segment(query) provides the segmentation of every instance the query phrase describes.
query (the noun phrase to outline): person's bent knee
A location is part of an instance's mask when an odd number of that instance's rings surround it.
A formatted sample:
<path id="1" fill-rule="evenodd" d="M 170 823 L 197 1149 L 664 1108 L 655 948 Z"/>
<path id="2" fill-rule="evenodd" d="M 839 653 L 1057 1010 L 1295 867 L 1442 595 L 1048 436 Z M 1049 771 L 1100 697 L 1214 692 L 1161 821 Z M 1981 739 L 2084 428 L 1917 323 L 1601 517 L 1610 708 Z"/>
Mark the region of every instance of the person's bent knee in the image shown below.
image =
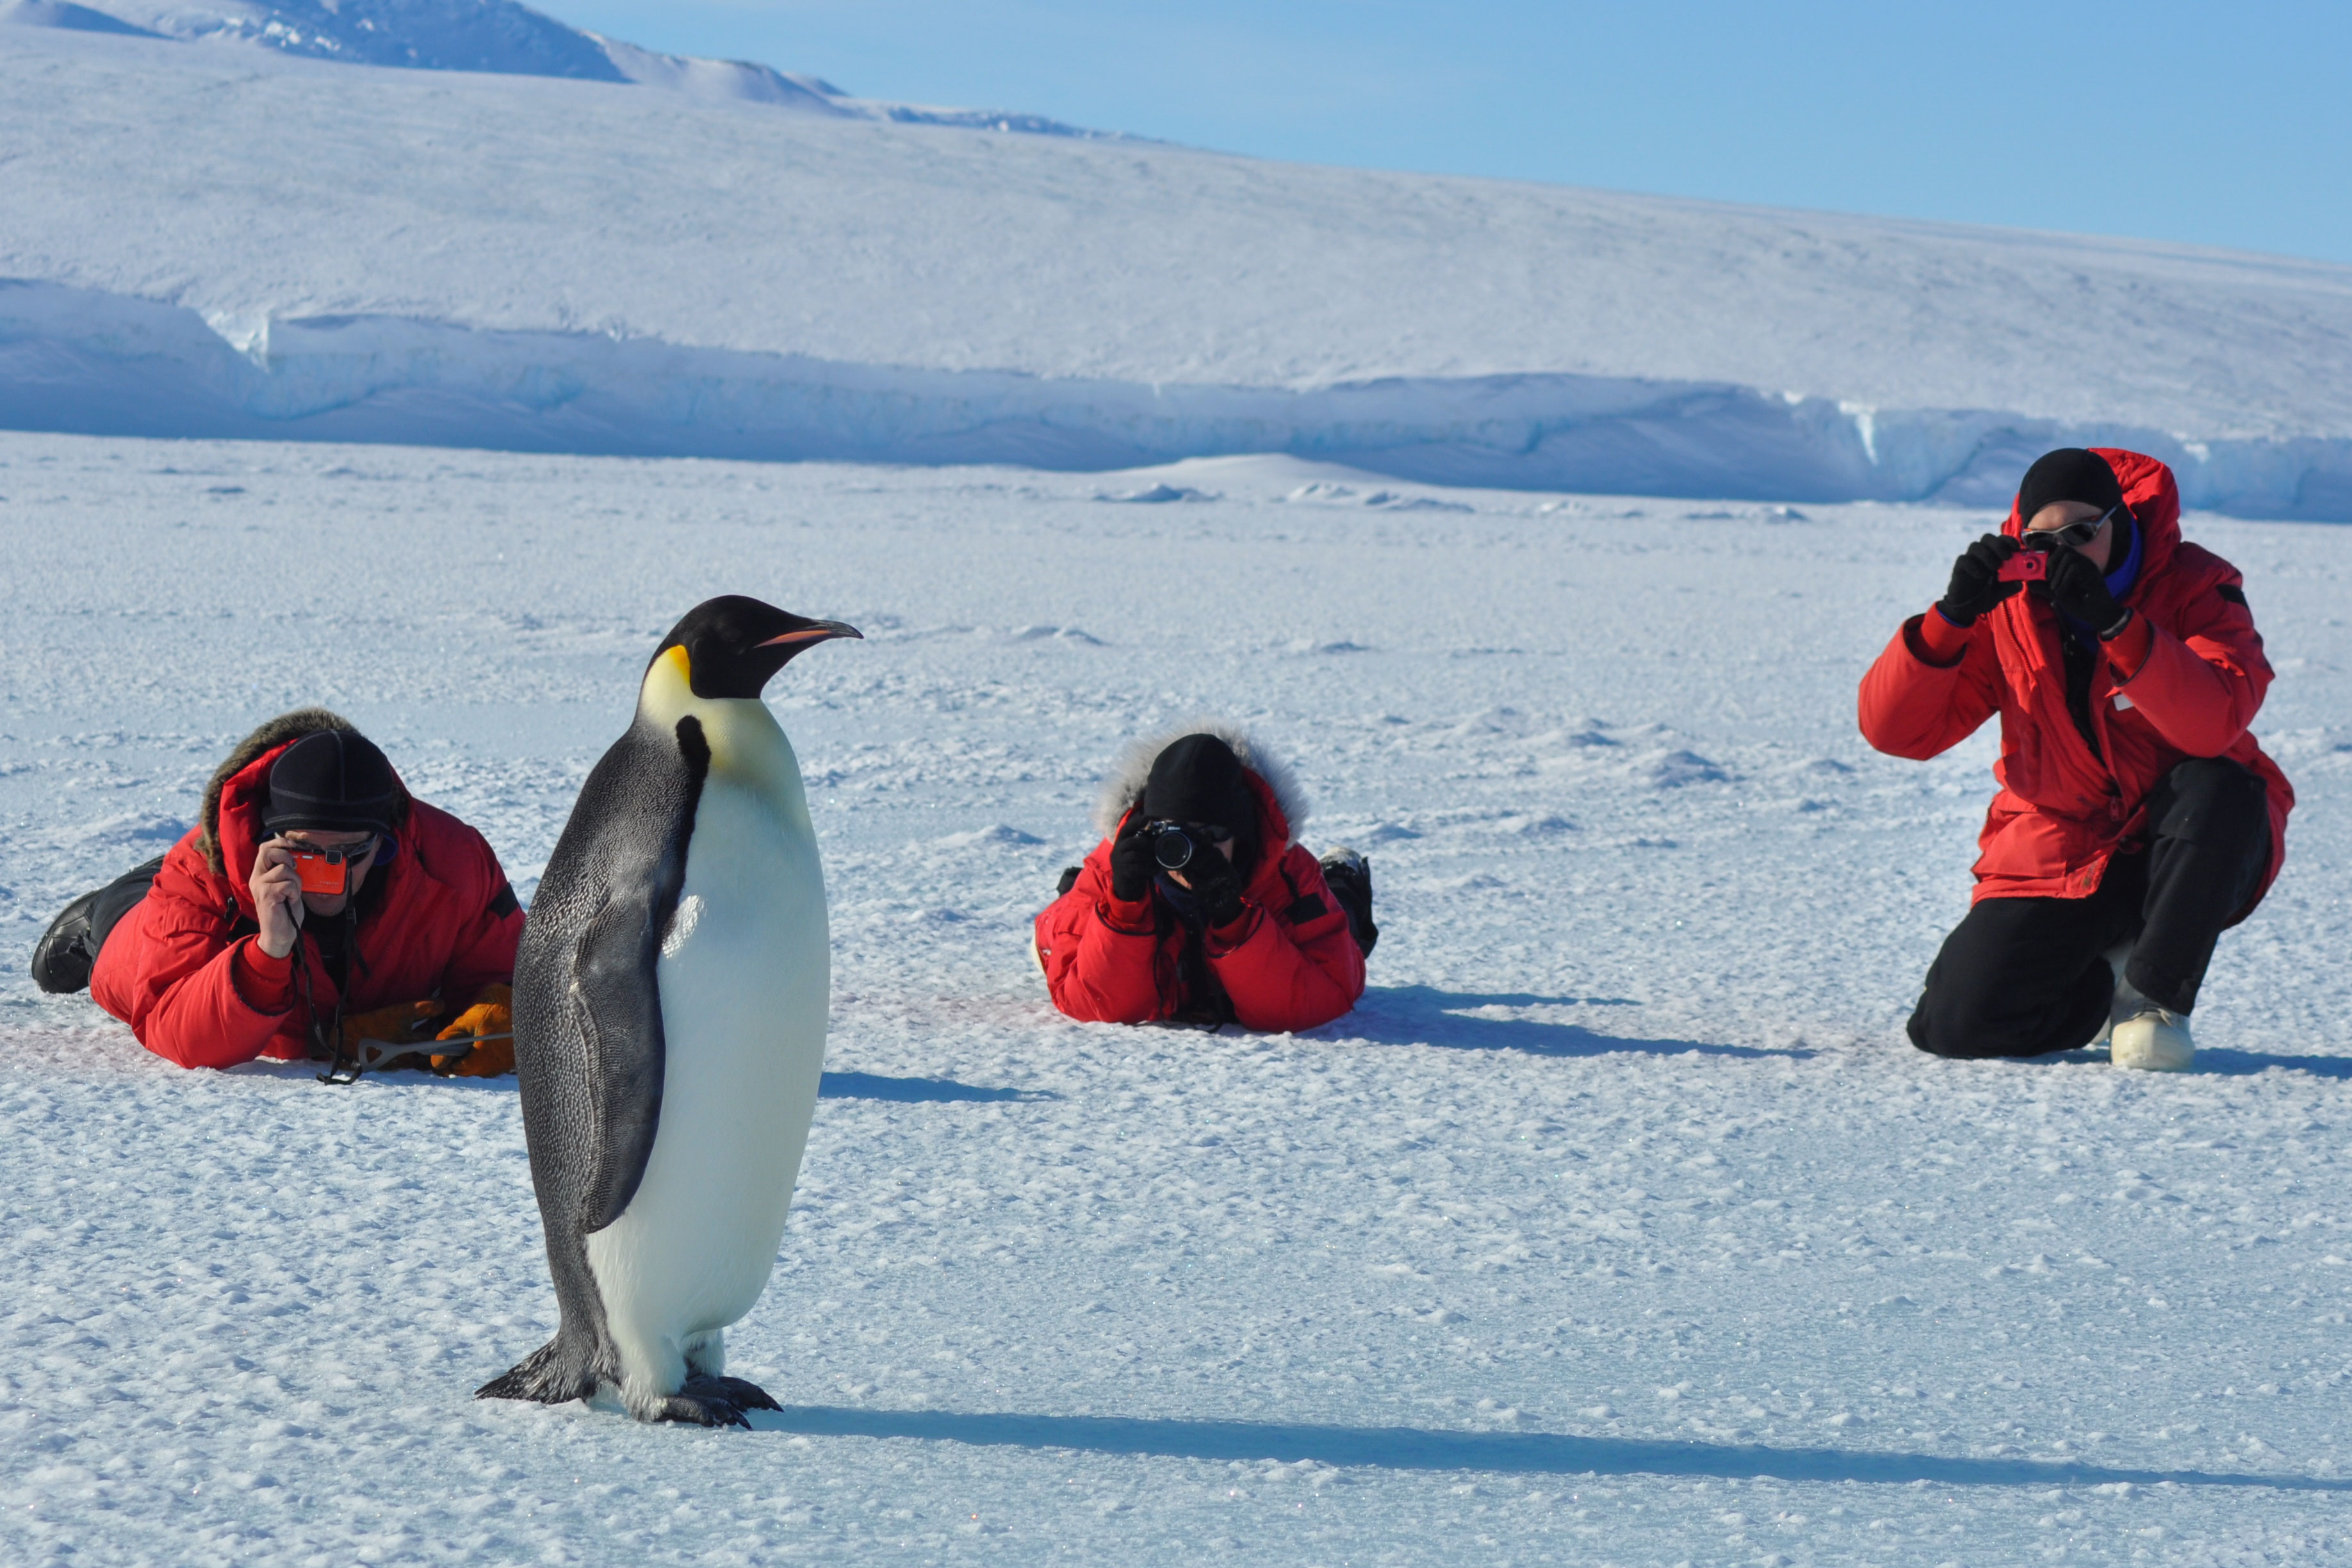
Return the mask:
<path id="1" fill-rule="evenodd" d="M 2050 1016 L 1997 1012 L 1988 1005 L 1991 997 L 1940 994 L 1932 984 L 1906 1024 L 1906 1036 L 1919 1051 L 1948 1059 L 1978 1060 L 2029 1058 L 2087 1045 L 2096 1026 L 2084 1029 L 2080 1040 L 2053 1037 L 2061 1032 Z"/>
<path id="2" fill-rule="evenodd" d="M 1922 1010 L 1914 1013 L 1906 1028 L 1911 1043 L 1922 1052 L 1948 1059 L 1992 1059 L 2040 1052 L 2016 1048 L 2015 1042 L 1997 1033 L 1946 1019 L 1940 1028 L 1930 1024 Z"/>
<path id="3" fill-rule="evenodd" d="M 2190 837 L 2203 837 L 2196 829 L 2224 824 L 2268 825 L 2267 786 L 2263 779 L 2252 771 L 2226 758 L 2193 758 L 2176 765 L 2163 781 L 2175 805 L 2164 826 Z"/>

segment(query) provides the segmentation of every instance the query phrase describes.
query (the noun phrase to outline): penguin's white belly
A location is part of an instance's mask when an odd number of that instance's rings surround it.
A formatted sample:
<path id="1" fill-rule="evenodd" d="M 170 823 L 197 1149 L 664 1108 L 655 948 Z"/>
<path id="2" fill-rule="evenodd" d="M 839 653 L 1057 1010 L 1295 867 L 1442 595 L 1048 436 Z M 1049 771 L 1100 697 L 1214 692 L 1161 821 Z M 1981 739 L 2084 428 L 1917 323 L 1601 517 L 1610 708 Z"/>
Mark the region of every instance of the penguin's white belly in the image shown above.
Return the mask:
<path id="1" fill-rule="evenodd" d="M 758 1299 L 772 1269 L 818 1093 L 829 1003 L 829 937 L 817 849 L 803 810 L 712 775 L 700 795 L 679 908 L 656 968 L 666 1041 L 663 1097 L 656 1139 L 640 1186 L 619 1219 L 584 1239 L 630 1394 L 674 1392 L 687 1371 L 721 1372 L 718 1331 L 743 1316 Z M 790 804 L 801 807 L 795 776 Z"/>

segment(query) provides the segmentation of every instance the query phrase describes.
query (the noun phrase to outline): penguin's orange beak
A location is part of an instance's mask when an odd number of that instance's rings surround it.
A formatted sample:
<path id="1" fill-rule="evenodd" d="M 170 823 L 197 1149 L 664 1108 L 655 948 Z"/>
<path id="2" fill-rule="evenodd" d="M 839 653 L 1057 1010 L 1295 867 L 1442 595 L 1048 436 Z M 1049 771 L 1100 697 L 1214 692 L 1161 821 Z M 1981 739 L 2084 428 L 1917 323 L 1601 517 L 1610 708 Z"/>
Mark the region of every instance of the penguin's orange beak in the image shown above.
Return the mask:
<path id="1" fill-rule="evenodd" d="M 761 647 L 793 647 L 813 644 L 819 641 L 844 637 L 862 640 L 862 633 L 856 628 L 845 623 L 835 621 L 817 621 L 804 627 L 775 637 L 757 645 Z"/>

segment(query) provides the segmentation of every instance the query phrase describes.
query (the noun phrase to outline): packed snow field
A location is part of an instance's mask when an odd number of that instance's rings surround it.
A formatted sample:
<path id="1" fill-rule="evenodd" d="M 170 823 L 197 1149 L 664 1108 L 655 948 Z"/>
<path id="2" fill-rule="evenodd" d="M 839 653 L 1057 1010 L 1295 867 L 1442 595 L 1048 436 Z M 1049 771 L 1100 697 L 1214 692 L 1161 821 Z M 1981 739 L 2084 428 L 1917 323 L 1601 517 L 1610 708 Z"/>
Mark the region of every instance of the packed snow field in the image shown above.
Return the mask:
<path id="1" fill-rule="evenodd" d="M 2059 444 L 2127 445 L 2174 462 L 2189 500 L 2241 514 L 2352 521 L 2352 267 L 2165 245 L 1782 211 L 1489 181 L 1287 165 L 1176 147 L 879 121 L 601 81 L 336 64 L 245 47 L 0 25 L 0 426 L 112 434 L 403 442 L 615 454 L 1020 464 L 1090 470 L 1213 455 L 1284 452 L 1429 482 L 1781 500 L 1881 499 L 1992 504 L 2032 456 Z"/>
<path id="2" fill-rule="evenodd" d="M 2302 794 L 2276 891 L 2220 950 L 2192 1076 L 2121 1075 L 2093 1053 L 2018 1065 L 1931 1061 L 1898 1033 L 1940 934 L 1963 910 L 1991 737 L 1926 766 L 1874 756 L 1853 731 L 1856 679 L 1990 514 L 1937 507 L 1719 504 L 1432 489 L 1266 458 L 1101 476 L 0 436 L 0 523 L 11 567 L 0 769 L 0 1560 L 30 1563 L 1015 1562 L 2284 1563 L 2352 1562 L 2349 983 L 2344 978 L 2352 532 L 2192 515 L 2186 531 L 2242 565 L 2280 676 L 2258 726 Z M 606 1409 L 477 1404 L 468 1395 L 554 1327 L 513 1083 L 380 1077 L 331 1089 L 294 1065 L 180 1072 L 79 1000 L 39 997 L 23 962 L 56 907 L 177 837 L 215 759 L 261 718 L 316 700 L 358 720 L 425 796 L 483 827 L 528 895 L 586 769 L 625 722 L 645 657 L 678 613 L 722 590 L 860 625 L 868 637 L 797 660 L 769 691 L 807 773 L 831 889 L 836 976 L 829 1073 L 774 1282 L 730 1338 L 730 1363 L 788 1407 L 741 1433 L 637 1426 Z M 1207 710 L 1236 716 L 1296 763 L 1316 803 L 1304 837 L 1370 853 L 1384 934 L 1357 1012 L 1299 1037 L 1072 1025 L 1053 1013 L 1026 951 L 1027 921 L 1083 851 L 1095 780 L 1128 736 Z"/>

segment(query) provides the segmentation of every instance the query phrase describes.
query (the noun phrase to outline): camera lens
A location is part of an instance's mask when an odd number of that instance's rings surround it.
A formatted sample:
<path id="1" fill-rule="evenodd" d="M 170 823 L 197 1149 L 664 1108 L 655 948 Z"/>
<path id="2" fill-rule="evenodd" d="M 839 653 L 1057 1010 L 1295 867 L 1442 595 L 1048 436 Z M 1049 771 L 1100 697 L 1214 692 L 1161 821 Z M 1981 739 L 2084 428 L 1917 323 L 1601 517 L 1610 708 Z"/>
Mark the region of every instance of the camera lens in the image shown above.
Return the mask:
<path id="1" fill-rule="evenodd" d="M 1156 861 L 1164 869 L 1178 870 L 1188 865 L 1194 853 L 1194 846 L 1189 835 L 1181 827 L 1172 824 L 1164 824 L 1156 830 L 1153 847 Z"/>

